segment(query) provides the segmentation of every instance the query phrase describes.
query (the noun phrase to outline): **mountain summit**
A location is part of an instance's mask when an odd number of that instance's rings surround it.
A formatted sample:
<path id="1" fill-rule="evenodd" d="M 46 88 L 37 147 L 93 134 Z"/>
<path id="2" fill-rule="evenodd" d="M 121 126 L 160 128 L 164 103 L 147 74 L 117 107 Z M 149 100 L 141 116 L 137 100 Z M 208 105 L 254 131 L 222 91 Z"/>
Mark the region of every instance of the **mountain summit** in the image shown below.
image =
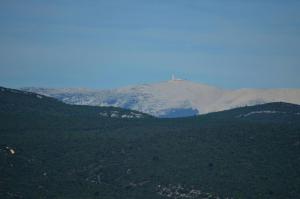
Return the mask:
<path id="1" fill-rule="evenodd" d="M 300 104 L 300 89 L 246 89 L 228 90 L 186 80 L 178 79 L 173 75 L 171 80 L 152 84 L 145 84 L 108 90 L 99 90 L 76 88 L 69 89 L 35 88 L 22 88 L 22 90 L 33 92 L 56 98 L 70 104 L 105 106 L 112 106 L 125 108 L 143 112 L 160 117 L 178 117 L 189 116 L 230 109 L 243 106 L 261 104 L 271 102 L 284 102 Z"/>

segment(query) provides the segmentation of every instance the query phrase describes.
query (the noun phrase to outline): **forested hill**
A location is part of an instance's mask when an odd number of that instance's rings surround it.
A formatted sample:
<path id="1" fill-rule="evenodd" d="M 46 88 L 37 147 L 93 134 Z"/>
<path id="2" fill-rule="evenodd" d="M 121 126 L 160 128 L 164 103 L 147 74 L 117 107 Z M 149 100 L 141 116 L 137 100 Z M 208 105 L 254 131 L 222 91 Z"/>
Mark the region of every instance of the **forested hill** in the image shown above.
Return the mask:
<path id="1" fill-rule="evenodd" d="M 202 118 L 211 118 L 215 120 L 227 120 L 260 122 L 261 123 L 289 123 L 293 122 L 294 123 L 299 121 L 300 115 L 300 105 L 293 104 L 281 102 L 274 102 L 270 103 L 252 106 L 247 106 L 239 108 L 235 108 L 230 110 L 212 113 L 207 114 L 202 116 Z"/>
<path id="2" fill-rule="evenodd" d="M 118 123 L 125 120 L 133 120 L 137 119 L 141 120 L 146 119 L 153 118 L 152 116 L 139 112 L 113 107 L 102 107 L 90 106 L 70 105 L 66 104 L 56 99 L 33 93 L 24 91 L 0 87 L 0 114 L 2 121 L 1 127 L 20 128 L 24 127 L 35 128 L 53 128 L 70 128 L 78 126 L 82 128 L 90 128 L 89 126 L 95 126 L 99 127 L 105 123 L 109 122 Z"/>
<path id="3" fill-rule="evenodd" d="M 115 199 L 180 199 L 193 198 L 197 199 L 208 198 L 300 198 L 300 109 L 297 105 L 282 103 L 274 103 L 240 108 L 188 118 L 166 119 L 158 119 L 138 112 L 116 108 L 66 105 L 54 99 L 39 95 L 0 87 L 0 198 L 34 198 L 85 199 L 90 198 Z"/>

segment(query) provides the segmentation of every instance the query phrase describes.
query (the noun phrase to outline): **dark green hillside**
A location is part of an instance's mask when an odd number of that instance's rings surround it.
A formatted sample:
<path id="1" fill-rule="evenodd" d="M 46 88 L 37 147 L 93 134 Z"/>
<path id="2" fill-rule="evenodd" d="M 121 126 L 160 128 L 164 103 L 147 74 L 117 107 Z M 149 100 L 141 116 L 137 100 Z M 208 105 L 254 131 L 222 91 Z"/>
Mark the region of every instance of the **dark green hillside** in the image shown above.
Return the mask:
<path id="1" fill-rule="evenodd" d="M 12 128 L 23 129 L 30 128 L 40 129 L 51 128 L 74 128 L 89 129 L 90 127 L 95 128 L 101 128 L 108 123 L 114 123 L 111 125 L 117 125 L 127 120 L 131 120 L 140 116 L 139 120 L 142 120 L 152 118 L 152 116 L 134 111 L 111 107 L 95 107 L 91 106 L 69 105 L 55 99 L 33 93 L 11 89 L 0 87 L 0 115 L 2 122 L 0 129 Z"/>
<path id="2" fill-rule="evenodd" d="M 144 114 L 142 119 L 111 117 L 112 111 L 116 111 L 121 115 L 129 115 L 131 111 L 121 109 L 66 105 L 54 99 L 4 88 L 0 89 L 0 198 L 76 198 L 87 199 L 91 198 L 112 199 L 150 199 L 219 198 L 300 198 L 300 111 L 299 105 L 276 103 L 241 108 L 189 118 L 169 119 L 156 119 Z M 110 116 L 103 116 L 102 112 L 108 112 Z"/>
<path id="3" fill-rule="evenodd" d="M 72 105 L 68 105 L 56 99 L 33 93 L 0 87 L 0 104 L 1 102 L 0 111 L 1 113 L 24 114 L 29 114 L 29 113 L 42 115 L 63 116 L 74 116 L 79 115 L 80 117 L 84 116 L 89 117 L 102 117 L 99 113 L 103 113 L 109 111 L 118 111 L 121 115 L 131 113 L 141 114 L 144 118 L 148 118 L 152 116 L 134 111 L 119 108 L 111 107 L 98 107 L 88 106 Z"/>
<path id="4" fill-rule="evenodd" d="M 277 122 L 281 123 L 285 123 L 291 121 L 295 121 L 299 119 L 300 111 L 300 105 L 291 104 L 289 103 L 280 102 L 276 102 L 274 103 L 270 103 L 259 105 L 253 106 L 249 106 L 238 108 L 232 109 L 230 110 L 217 113 L 211 113 L 206 115 L 205 117 L 209 117 L 223 119 L 228 119 L 230 118 L 235 119 L 239 119 L 249 121 L 264 122 L 277 123 Z"/>

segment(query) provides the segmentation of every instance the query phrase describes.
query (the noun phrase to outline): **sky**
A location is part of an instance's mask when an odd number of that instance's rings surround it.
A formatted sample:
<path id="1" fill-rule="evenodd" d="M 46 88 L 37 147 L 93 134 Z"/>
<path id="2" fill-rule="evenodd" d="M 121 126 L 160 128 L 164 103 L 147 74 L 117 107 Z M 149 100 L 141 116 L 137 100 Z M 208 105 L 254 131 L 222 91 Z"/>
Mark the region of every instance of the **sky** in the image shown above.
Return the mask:
<path id="1" fill-rule="evenodd" d="M 200 0 L 91 0 L 87 1 L 55 0 L 44 1 L 34 0 L 19 1 L 9 0 L 0 0 L 0 86 L 11 87 L 15 88 L 28 86 L 45 87 L 82 87 L 106 89 L 138 84 L 165 81 L 171 78 L 172 74 L 184 79 L 225 88 L 300 88 L 300 0 Z"/>

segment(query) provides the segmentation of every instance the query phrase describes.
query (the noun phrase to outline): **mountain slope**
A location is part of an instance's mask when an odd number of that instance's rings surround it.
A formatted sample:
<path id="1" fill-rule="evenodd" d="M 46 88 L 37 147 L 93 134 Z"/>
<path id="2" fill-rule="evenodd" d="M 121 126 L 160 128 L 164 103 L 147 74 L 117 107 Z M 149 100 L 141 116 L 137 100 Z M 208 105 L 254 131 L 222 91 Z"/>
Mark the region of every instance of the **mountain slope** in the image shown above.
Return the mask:
<path id="1" fill-rule="evenodd" d="M 152 118 L 152 116 L 135 111 L 112 107 L 96 107 L 90 106 L 68 105 L 56 99 L 48 97 L 38 94 L 1 87 L 0 88 L 0 114 L 3 124 L 2 126 L 8 126 L 17 128 L 23 126 L 23 127 L 27 126 L 26 120 L 29 123 L 34 121 L 37 126 L 41 126 L 46 125 L 48 121 L 63 123 L 68 122 L 74 126 L 81 125 L 90 126 L 92 122 L 101 124 L 105 120 L 113 119 L 114 122 L 119 123 L 115 120 L 138 119 L 143 119 Z M 78 120 L 83 121 L 83 117 L 86 124 L 75 122 Z M 11 122 L 11 118 L 17 118 L 21 119 Z M 16 125 L 16 121 L 20 123 L 20 125 Z M 62 120 L 66 119 L 66 121 Z"/>
<path id="2" fill-rule="evenodd" d="M 188 118 L 164 119 L 149 118 L 141 119 L 126 119 L 106 117 L 97 117 L 91 109 L 98 111 L 103 108 L 65 105 L 53 99 L 11 90 L 5 90 L 0 97 L 0 198 L 53 198 L 66 199 L 93 198 L 110 199 L 114 198 L 131 199 L 175 199 L 193 198 L 198 199 L 215 198 L 300 198 L 300 172 L 300 106 L 286 103 L 274 103 L 240 108 Z"/>
<path id="3" fill-rule="evenodd" d="M 178 117 L 189 116 L 234 108 L 249 105 L 261 104 L 271 102 L 285 102 L 289 103 L 300 104 L 300 89 L 250 89 L 226 90 L 184 80 L 170 80 L 170 81 L 152 84 L 148 84 L 128 87 L 118 89 L 108 90 L 74 89 L 56 89 L 34 88 L 24 88 L 22 90 L 34 92 L 53 97 L 70 104 L 75 104 L 101 106 L 112 106 L 126 108 L 143 112 L 160 117 Z"/>

